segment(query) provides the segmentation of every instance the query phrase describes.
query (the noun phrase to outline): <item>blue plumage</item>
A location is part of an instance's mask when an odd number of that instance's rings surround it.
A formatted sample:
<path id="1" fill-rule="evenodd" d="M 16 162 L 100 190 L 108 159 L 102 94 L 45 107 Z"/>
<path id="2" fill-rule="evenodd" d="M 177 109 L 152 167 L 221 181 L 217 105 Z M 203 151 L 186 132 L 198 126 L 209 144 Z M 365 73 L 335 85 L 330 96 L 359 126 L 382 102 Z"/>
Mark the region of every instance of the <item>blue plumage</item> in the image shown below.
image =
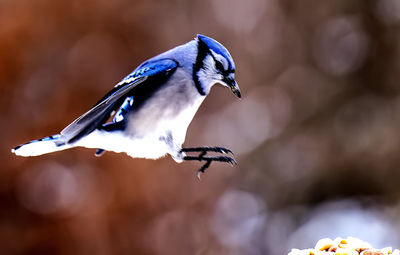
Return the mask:
<path id="1" fill-rule="evenodd" d="M 160 60 L 152 61 L 147 61 L 143 63 L 132 72 L 119 82 L 115 87 L 117 87 L 130 84 L 130 82 L 140 77 L 144 77 L 153 76 L 161 73 L 165 73 L 169 72 L 177 67 L 178 63 L 175 61 L 171 59 L 158 59 Z"/>
<path id="2" fill-rule="evenodd" d="M 206 36 L 198 34 L 198 38 L 202 41 L 212 50 L 216 53 L 219 54 L 225 58 L 228 62 L 228 67 L 226 70 L 230 72 L 234 72 L 235 70 L 235 65 L 231 56 L 227 49 L 225 47 L 218 43 L 215 43 L 215 40 L 212 39 Z"/>
<path id="3" fill-rule="evenodd" d="M 115 115 L 113 119 L 113 123 L 119 122 L 124 120 L 126 115 L 130 110 L 133 104 L 134 98 L 133 100 L 133 96 L 128 96 L 123 103 L 118 111 Z"/>
<path id="4" fill-rule="evenodd" d="M 12 150 L 15 154 L 22 156 L 34 156 L 79 146 L 90 148 L 99 148 L 95 155 L 100 155 L 105 151 L 124 152 L 132 157 L 157 158 L 169 154 L 178 162 L 185 160 L 195 160 L 204 161 L 205 165 L 200 169 L 200 173 L 214 161 L 228 162 L 233 163 L 234 159 L 226 156 L 212 157 L 205 157 L 207 152 L 228 153 L 227 149 L 216 147 L 182 148 L 188 127 L 197 110 L 214 84 L 219 83 L 229 88 L 238 97 L 242 96 L 234 78 L 235 65 L 231 56 L 226 48 L 215 40 L 200 34 L 194 40 L 163 53 L 148 60 L 143 63 L 123 79 L 88 111 L 62 130 L 60 134 L 33 141 L 17 147 Z M 186 156 L 186 152 L 200 152 L 200 156 Z M 116 113 L 111 122 L 106 123 L 113 113 Z"/>

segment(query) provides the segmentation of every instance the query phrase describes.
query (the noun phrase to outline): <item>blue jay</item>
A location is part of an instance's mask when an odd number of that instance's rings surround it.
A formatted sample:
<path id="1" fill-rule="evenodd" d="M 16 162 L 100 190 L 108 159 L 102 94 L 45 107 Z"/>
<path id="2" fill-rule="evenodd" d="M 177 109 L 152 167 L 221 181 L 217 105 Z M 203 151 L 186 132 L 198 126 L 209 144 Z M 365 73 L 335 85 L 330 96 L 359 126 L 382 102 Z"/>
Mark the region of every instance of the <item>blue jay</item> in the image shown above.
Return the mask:
<path id="1" fill-rule="evenodd" d="M 12 149 L 13 153 L 20 156 L 35 156 L 76 147 L 97 148 L 96 155 L 99 156 L 105 151 L 124 152 L 134 158 L 143 158 L 156 159 L 169 154 L 177 162 L 193 160 L 205 163 L 198 171 L 198 177 L 208 168 L 213 161 L 231 163 L 236 163 L 234 158 L 223 154 L 233 154 L 230 150 L 220 147 L 208 147 L 182 148 L 188 127 L 199 107 L 214 84 L 219 83 L 229 88 L 237 97 L 241 99 L 241 92 L 234 78 L 235 64 L 228 50 L 221 44 L 215 40 L 203 35 L 197 35 L 194 40 L 156 56 L 144 62 L 121 81 L 89 110 L 57 134 L 23 144 Z M 207 152 L 215 152 L 219 156 L 206 156 Z M 185 153 L 200 153 L 196 156 L 189 156 Z M 113 116 L 113 120 L 107 123 L 108 119 Z"/>

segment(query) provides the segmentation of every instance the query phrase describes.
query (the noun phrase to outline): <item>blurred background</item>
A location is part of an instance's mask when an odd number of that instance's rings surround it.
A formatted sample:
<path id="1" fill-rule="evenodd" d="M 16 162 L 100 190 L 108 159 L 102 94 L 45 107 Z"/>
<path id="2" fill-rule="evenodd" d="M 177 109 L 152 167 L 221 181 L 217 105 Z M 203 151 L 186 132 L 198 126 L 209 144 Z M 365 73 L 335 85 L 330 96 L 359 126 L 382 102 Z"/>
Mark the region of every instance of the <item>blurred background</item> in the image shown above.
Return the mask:
<path id="1" fill-rule="evenodd" d="M 308 0 L 199 0 L 195 1 L 115 0 L 0 0 L 0 229 L 0 254 L 209 254 L 286 254 L 292 248 L 312 248 L 319 238 L 356 236 L 378 247 L 400 247 L 400 84 L 400 0 L 340 0 L 330 1 Z M 108 153 L 97 159 L 93 150 L 79 148 L 33 158 L 18 157 L 10 153 L 11 148 L 24 142 L 57 133 L 73 120 L 86 111 L 115 84 L 144 60 L 192 39 L 199 32 L 222 42 L 231 52 L 237 67 L 236 76 L 244 97 L 238 101 L 226 88 L 215 86 L 189 128 L 185 146 L 212 145 L 224 146 L 234 150 L 239 167 L 214 163 L 199 182 L 194 175 L 201 165 L 195 162 L 177 164 L 169 157 L 158 160 L 131 159 L 124 154 Z"/>

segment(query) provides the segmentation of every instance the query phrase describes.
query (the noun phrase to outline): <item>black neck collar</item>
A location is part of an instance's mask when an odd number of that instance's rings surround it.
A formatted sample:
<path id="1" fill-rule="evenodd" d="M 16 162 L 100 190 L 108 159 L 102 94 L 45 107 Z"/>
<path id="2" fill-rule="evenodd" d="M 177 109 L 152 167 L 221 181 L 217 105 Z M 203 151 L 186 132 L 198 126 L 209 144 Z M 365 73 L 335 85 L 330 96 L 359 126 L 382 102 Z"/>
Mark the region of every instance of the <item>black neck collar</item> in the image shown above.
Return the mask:
<path id="1" fill-rule="evenodd" d="M 197 48 L 198 46 L 198 51 L 196 60 L 193 66 L 193 79 L 195 83 L 196 89 L 198 90 L 199 94 L 204 96 L 207 94 L 206 93 L 200 82 L 198 75 L 199 70 L 204 67 L 204 60 L 209 53 L 210 53 L 209 48 L 202 40 L 198 39 L 197 41 L 198 43 Z"/>

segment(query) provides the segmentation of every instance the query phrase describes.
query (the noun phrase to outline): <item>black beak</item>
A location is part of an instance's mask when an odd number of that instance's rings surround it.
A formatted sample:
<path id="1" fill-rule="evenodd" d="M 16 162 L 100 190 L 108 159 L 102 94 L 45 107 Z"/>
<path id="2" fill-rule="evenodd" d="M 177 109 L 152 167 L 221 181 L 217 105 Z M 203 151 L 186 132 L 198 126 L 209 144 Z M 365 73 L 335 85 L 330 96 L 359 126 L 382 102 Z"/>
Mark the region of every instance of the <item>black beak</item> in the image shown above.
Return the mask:
<path id="1" fill-rule="evenodd" d="M 224 78 L 223 81 L 231 90 L 233 94 L 237 96 L 239 98 L 241 98 L 241 93 L 239 88 L 234 78 L 233 79 L 233 75 L 229 75 Z"/>

